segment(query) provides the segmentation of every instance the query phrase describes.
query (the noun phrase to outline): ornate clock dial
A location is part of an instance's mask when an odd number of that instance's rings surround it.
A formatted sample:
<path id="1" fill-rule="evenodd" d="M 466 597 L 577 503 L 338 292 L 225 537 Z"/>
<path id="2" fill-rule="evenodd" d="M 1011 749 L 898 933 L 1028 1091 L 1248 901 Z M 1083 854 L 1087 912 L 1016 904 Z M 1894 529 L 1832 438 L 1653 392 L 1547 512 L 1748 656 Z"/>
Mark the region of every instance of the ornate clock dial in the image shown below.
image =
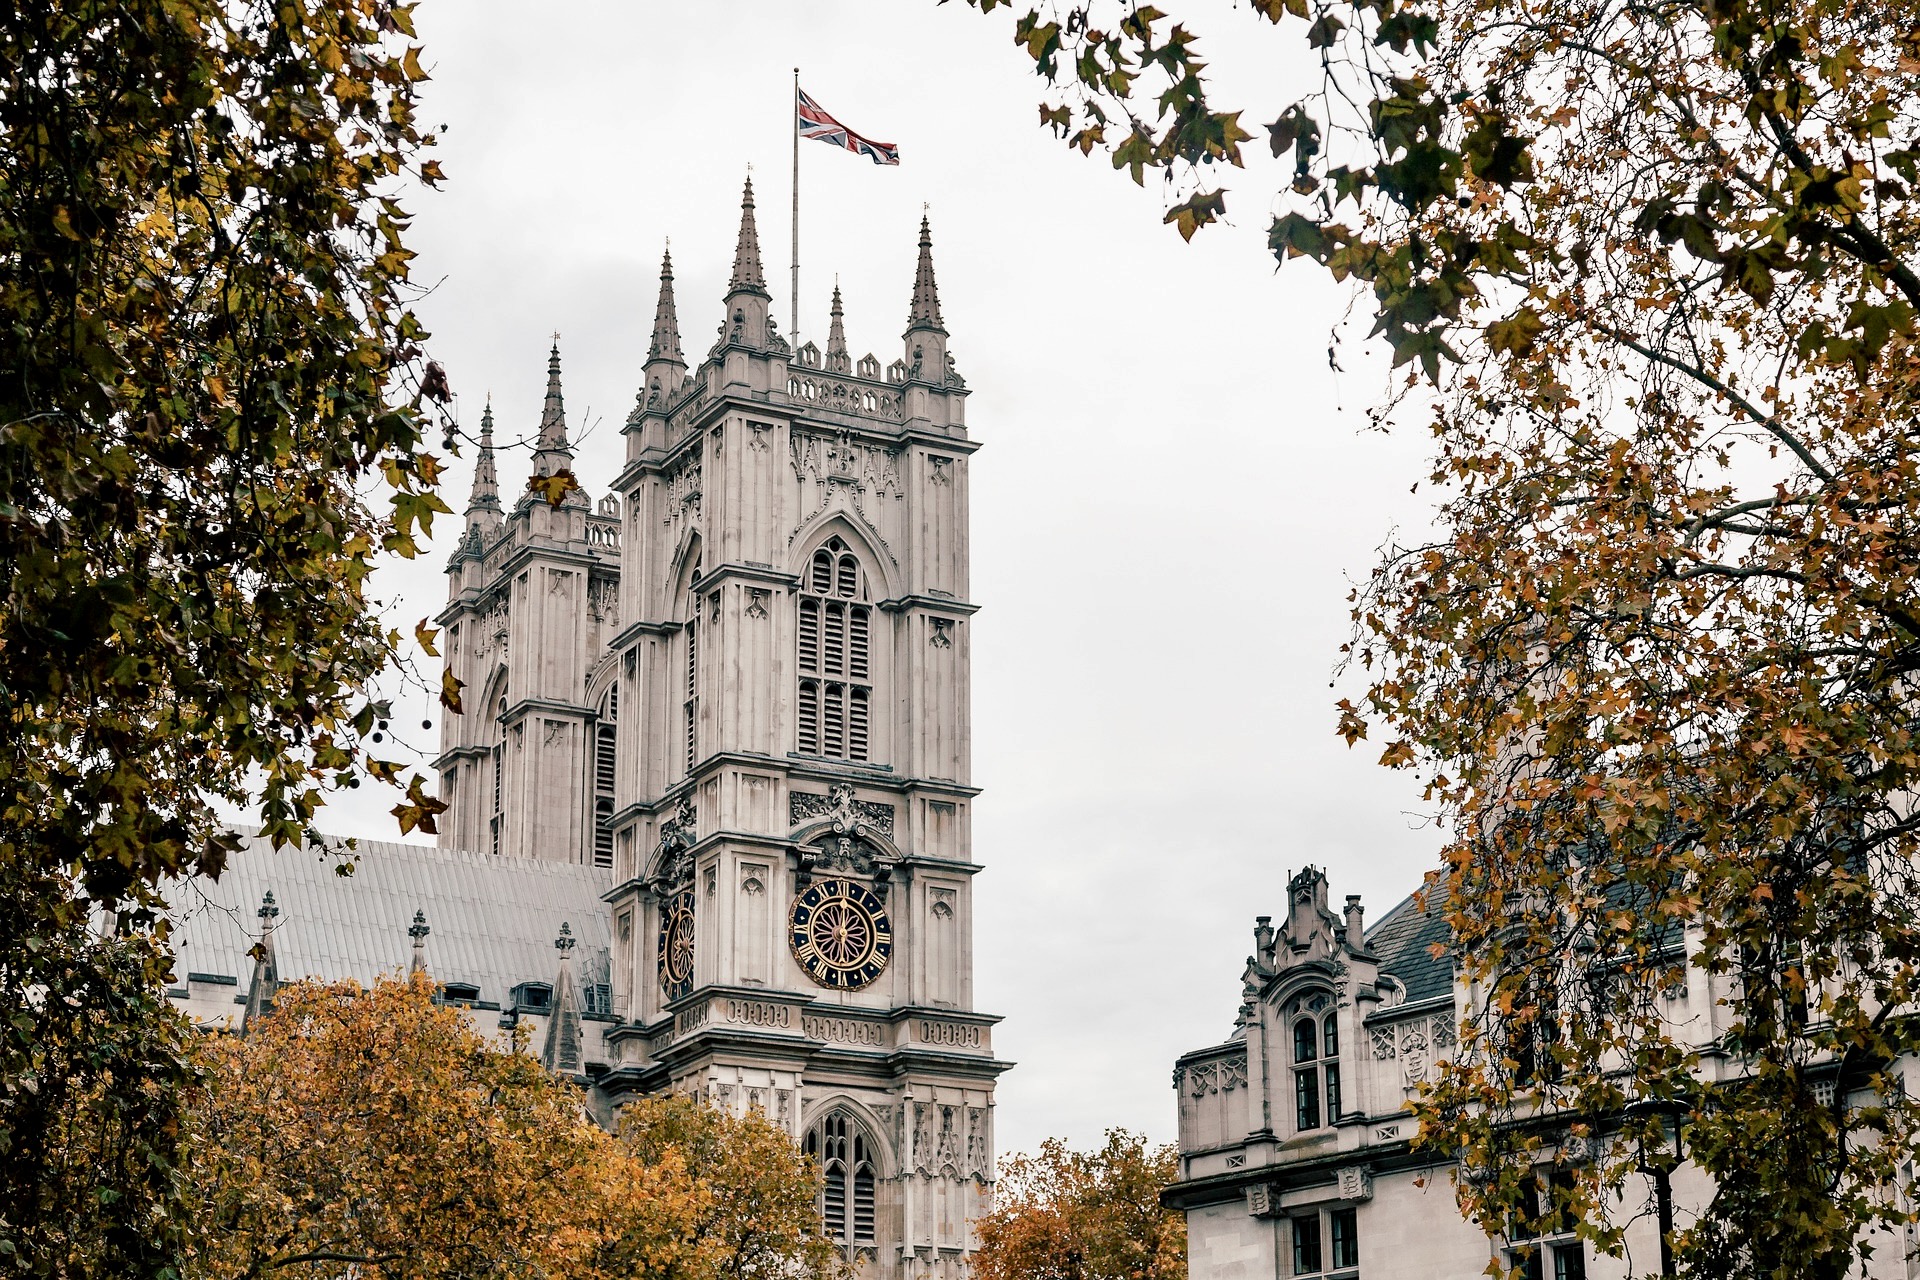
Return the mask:
<path id="1" fill-rule="evenodd" d="M 880 976 L 890 959 L 892 943 L 890 924 L 881 899 L 863 884 L 837 878 L 816 881 L 796 896 L 790 911 L 789 944 L 795 960 L 818 985 L 845 990 L 865 988 Z"/>
<path id="2" fill-rule="evenodd" d="M 690 889 L 674 895 L 663 904 L 658 940 L 658 969 L 661 986 L 670 1001 L 690 992 L 693 977 L 695 934 L 694 895 Z"/>

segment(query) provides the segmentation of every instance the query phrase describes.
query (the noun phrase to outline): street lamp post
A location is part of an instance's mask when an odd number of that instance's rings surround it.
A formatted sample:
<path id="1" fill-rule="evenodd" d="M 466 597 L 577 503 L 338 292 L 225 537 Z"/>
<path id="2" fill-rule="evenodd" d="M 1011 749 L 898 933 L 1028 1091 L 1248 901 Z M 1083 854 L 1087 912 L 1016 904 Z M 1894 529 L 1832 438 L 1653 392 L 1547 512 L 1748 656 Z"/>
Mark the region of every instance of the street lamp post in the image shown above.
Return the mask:
<path id="1" fill-rule="evenodd" d="M 1660 1277 L 1676 1277 L 1673 1253 L 1674 1226 L 1671 1175 L 1681 1159 L 1681 1137 L 1678 1119 L 1664 1106 L 1654 1103 L 1640 1103 L 1629 1109 L 1636 1119 L 1649 1120 L 1656 1129 L 1652 1143 L 1644 1127 L 1638 1137 L 1637 1167 L 1653 1181 L 1659 1238 Z"/>

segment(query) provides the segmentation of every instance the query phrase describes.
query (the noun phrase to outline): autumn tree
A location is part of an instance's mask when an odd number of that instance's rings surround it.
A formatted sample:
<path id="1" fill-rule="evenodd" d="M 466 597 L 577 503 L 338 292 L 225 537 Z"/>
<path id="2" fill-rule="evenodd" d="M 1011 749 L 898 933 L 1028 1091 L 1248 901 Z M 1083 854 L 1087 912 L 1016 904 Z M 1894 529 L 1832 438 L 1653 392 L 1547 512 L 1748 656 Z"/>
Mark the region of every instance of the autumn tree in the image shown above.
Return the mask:
<path id="1" fill-rule="evenodd" d="M 1281 264 L 1304 259 L 1369 290 L 1374 334 L 1411 376 L 1377 414 L 1433 433 L 1437 531 L 1431 542 L 1391 548 L 1356 600 L 1353 656 L 1371 683 L 1340 720 L 1348 740 L 1385 736 L 1383 764 L 1418 771 L 1453 838 L 1438 886 L 1471 998 L 1460 1053 L 1419 1105 L 1424 1142 L 1462 1155 L 1462 1204 L 1493 1231 L 1524 1209 L 1535 1161 L 1590 1150 L 1561 1197 L 1601 1248 L 1620 1248 L 1619 1227 L 1598 1206 L 1684 1156 L 1711 1174 L 1716 1191 L 1693 1224 L 1663 1237 L 1679 1270 L 1706 1276 L 1841 1276 L 1867 1230 L 1910 1217 L 1887 1189 L 1914 1148 L 1920 1116 L 1894 1068 L 1916 1045 L 1920 717 L 1920 440 L 1914 315 L 1920 306 L 1920 26 L 1910 5 L 1877 0 L 1258 0 L 1239 20 L 1304 43 L 1314 82 L 1276 90 L 1265 140 L 1293 177 L 1272 199 L 1270 245 Z M 1075 2 L 1019 15 L 1015 35 L 1060 94 L 1041 114 L 1069 143 L 1131 172 L 1166 171 L 1182 198 L 1167 216 L 1187 236 L 1229 211 L 1221 176 L 1244 161 L 1241 114 L 1211 100 L 1194 34 L 1154 7 Z"/>
<path id="2" fill-rule="evenodd" d="M 488 1046 L 460 1007 L 438 1003 L 429 977 L 418 975 L 374 985 L 302 983 L 280 989 L 272 1015 L 252 1021 L 244 1035 L 212 1036 L 204 1048 L 208 1081 L 195 1118 L 189 1176 L 195 1248 L 187 1273 L 197 1277 L 361 1275 L 380 1278 L 529 1274 L 566 1252 L 567 1191 L 594 1157 L 614 1155 L 610 1140 L 584 1115 L 578 1093 L 529 1054 Z"/>
<path id="3" fill-rule="evenodd" d="M 0 564 L 0 1006 L 0 1269 L 38 1275 L 159 1273 L 173 1253 L 173 1090 L 187 1073 L 159 991 L 167 967 L 155 888 L 169 877 L 219 870 L 231 844 L 214 806 L 257 808 L 265 833 L 282 842 L 309 829 L 328 788 L 403 774 L 377 757 L 383 711 L 368 690 L 401 641 L 378 620 L 365 586 L 376 555 L 410 555 L 439 503 L 425 413 L 448 389 L 423 356 L 408 302 L 403 189 L 438 177 L 413 111 L 421 69 L 407 5 L 375 0 L 26 0 L 0 11 Z M 119 1160 L 77 1162 L 54 1156 L 138 1133 Z M 429 821 L 436 804 L 414 779 L 398 807 L 402 823 Z M 121 941 L 100 941 L 91 928 L 104 919 Z"/>
<path id="4" fill-rule="evenodd" d="M 756 1110 L 738 1117 L 687 1097 L 673 1096 L 635 1101 L 623 1111 L 618 1134 L 623 1151 L 643 1168 L 676 1168 L 698 1193 L 668 1231 L 611 1233 L 598 1261 L 610 1276 L 650 1277 L 654 1280 L 784 1280 L 797 1275 L 829 1280 L 851 1273 L 846 1259 L 824 1232 L 818 1201 L 821 1189 L 818 1165 L 783 1131 Z"/>
<path id="5" fill-rule="evenodd" d="M 185 1274 L 195 1280 L 274 1276 L 415 1280 L 496 1275 L 582 1280 L 747 1280 L 839 1274 L 815 1210 L 818 1173 L 789 1136 L 757 1114 L 735 1118 L 684 1098 L 641 1101 L 630 1108 L 618 1137 L 593 1122 L 575 1085 L 547 1072 L 522 1044 L 489 1042 L 460 1007 L 441 1003 L 429 977 L 381 979 L 374 987 L 307 982 L 280 989 L 272 1012 L 238 1036 L 213 1037 L 202 1050 L 208 1078 L 193 1116 L 189 1181 L 194 1250 Z"/>
<path id="6" fill-rule="evenodd" d="M 976 1224 L 978 1247 L 970 1263 L 978 1280 L 1186 1280 L 1186 1227 L 1184 1214 L 1161 1207 L 1158 1193 L 1178 1178 L 1178 1158 L 1172 1146 L 1150 1147 L 1145 1136 L 1113 1128 L 1099 1150 L 1075 1151 L 1058 1139 L 1047 1139 L 1034 1155 L 1016 1155 L 1000 1163 L 994 1210 Z"/>

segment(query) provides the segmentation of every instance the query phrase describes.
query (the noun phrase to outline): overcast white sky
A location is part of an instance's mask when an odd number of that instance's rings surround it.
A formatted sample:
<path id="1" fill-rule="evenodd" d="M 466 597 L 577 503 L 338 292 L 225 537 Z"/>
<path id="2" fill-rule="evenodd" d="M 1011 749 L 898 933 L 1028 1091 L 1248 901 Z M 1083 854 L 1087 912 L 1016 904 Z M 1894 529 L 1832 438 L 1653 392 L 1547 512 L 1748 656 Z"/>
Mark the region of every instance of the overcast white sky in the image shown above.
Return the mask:
<path id="1" fill-rule="evenodd" d="M 583 480 L 597 499 L 614 473 L 650 327 L 662 239 L 672 237 L 682 332 L 690 352 L 705 349 L 730 261 L 742 176 L 753 164 L 769 281 L 785 328 L 791 67 L 816 99 L 851 128 L 900 145 L 904 163 L 887 169 L 817 143 L 802 143 L 802 334 L 824 338 L 828 290 L 840 278 L 852 347 L 892 360 L 905 322 L 921 204 L 930 204 L 943 308 L 981 450 L 974 460 L 975 735 L 978 1006 L 1005 1016 L 995 1048 L 1019 1064 L 1000 1084 L 998 1134 L 1003 1153 L 1058 1135 L 1084 1146 L 1114 1125 L 1173 1140 L 1172 1059 L 1229 1032 L 1255 913 L 1282 914 L 1285 874 L 1310 862 L 1330 867 L 1334 894 L 1363 893 L 1372 920 L 1412 889 L 1440 843 L 1418 820 L 1413 780 L 1376 768 L 1377 744 L 1350 752 L 1335 734 L 1333 668 L 1348 630 L 1346 595 L 1392 530 L 1426 522 L 1422 432 L 1385 437 L 1362 430 L 1385 373 L 1350 340 L 1330 370 L 1327 340 L 1349 297 L 1305 263 L 1276 272 L 1263 244 L 1276 168 L 1229 174 L 1229 222 L 1186 244 L 1160 223 L 1164 194 L 1068 151 L 1036 124 L 1042 87 L 1011 39 L 1012 17 L 924 0 L 657 5 L 439 2 L 421 5 L 428 125 L 446 124 L 443 191 L 414 195 L 417 278 L 441 283 L 421 309 L 471 428 L 489 391 L 504 435 L 534 431 L 550 332 L 561 332 L 567 406 Z M 1297 31 L 1280 36 L 1243 6 L 1175 4 L 1252 125 L 1274 118 L 1304 84 Z M 403 624 L 438 611 L 456 517 L 424 561 L 383 575 Z M 365 788 L 324 820 L 341 832 L 394 839 L 384 800 Z M 471 471 L 456 464 L 445 495 L 460 510 Z M 527 471 L 525 450 L 501 458 L 503 488 Z"/>

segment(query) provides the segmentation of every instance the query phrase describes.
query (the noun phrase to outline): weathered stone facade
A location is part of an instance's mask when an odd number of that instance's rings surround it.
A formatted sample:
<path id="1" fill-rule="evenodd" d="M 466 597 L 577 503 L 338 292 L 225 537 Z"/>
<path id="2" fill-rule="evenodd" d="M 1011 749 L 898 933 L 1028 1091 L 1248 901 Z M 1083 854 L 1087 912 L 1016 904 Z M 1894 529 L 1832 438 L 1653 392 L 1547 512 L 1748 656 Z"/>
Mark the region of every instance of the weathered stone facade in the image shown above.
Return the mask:
<path id="1" fill-rule="evenodd" d="M 1625 1257 L 1601 1257 L 1566 1233 L 1524 1243 L 1486 1234 L 1462 1217 L 1455 1204 L 1451 1161 L 1411 1148 L 1415 1125 L 1405 1107 L 1438 1063 L 1455 1052 L 1461 1016 L 1473 1003 L 1447 956 L 1442 890 L 1408 899 L 1366 929 L 1359 897 L 1348 897 L 1339 916 L 1329 909 L 1326 875 L 1310 867 L 1289 880 L 1287 914 L 1278 930 L 1259 916 L 1243 981 L 1243 1004 L 1233 1033 L 1225 1042 L 1182 1055 L 1175 1067 L 1181 1176 L 1163 1199 L 1187 1215 L 1191 1280 L 1468 1280 L 1527 1255 L 1541 1280 L 1606 1280 L 1659 1274 L 1659 1239 L 1650 1178 L 1610 1208 L 1625 1231 Z M 1674 1024 L 1705 1046 L 1722 1035 L 1731 979 L 1694 967 L 1685 987 L 1664 992 Z M 1914 1241 L 1882 1236 L 1869 1265 L 1850 1274 L 1873 1280 L 1909 1280 L 1920 1272 Z M 1671 1177 L 1672 1200 L 1682 1225 L 1711 1198 L 1712 1187 L 1694 1166 L 1682 1163 Z M 1732 1075 L 1740 1068 L 1730 1057 L 1709 1055 L 1708 1069 Z"/>
<path id="2" fill-rule="evenodd" d="M 612 1021 L 585 1057 L 596 1091 L 613 1106 L 634 1095 L 675 1090 L 736 1110 L 758 1107 L 817 1152 L 830 1173 L 825 1215 L 868 1275 L 958 1277 L 993 1181 L 993 1022 L 972 1008 L 970 653 L 966 389 L 947 354 L 925 222 L 901 358 L 850 357 L 837 292 L 826 351 L 779 335 L 762 275 L 750 185 L 718 339 L 695 367 L 682 357 L 670 261 L 664 264 L 652 342 L 625 431 L 626 464 L 597 504 L 575 489 L 557 505 L 530 491 L 503 511 L 487 434 L 441 620 L 448 669 L 462 682 L 463 713 L 443 718 L 443 846 L 608 868 Z M 551 359 L 534 476 L 571 472 L 557 348 Z"/>

